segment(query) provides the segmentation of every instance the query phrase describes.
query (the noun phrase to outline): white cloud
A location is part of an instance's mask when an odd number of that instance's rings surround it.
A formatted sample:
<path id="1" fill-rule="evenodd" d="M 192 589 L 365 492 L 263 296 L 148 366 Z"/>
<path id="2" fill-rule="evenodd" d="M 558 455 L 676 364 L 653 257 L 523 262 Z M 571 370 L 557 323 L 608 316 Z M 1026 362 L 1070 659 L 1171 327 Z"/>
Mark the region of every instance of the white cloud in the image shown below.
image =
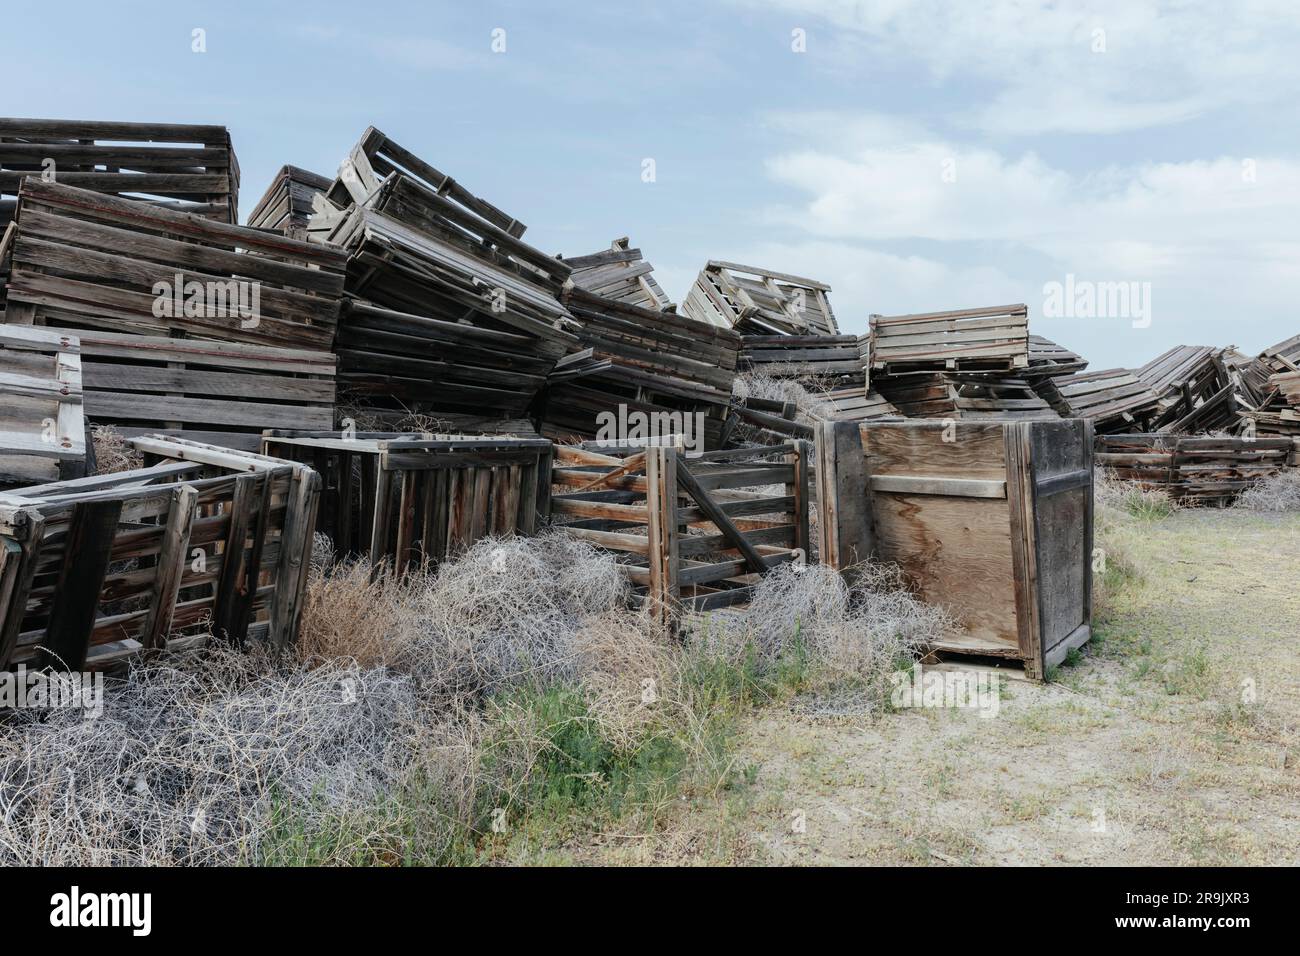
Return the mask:
<path id="1" fill-rule="evenodd" d="M 765 260 L 791 272 L 803 269 L 832 283 L 840 314 L 929 310 L 1012 301 L 1029 302 L 1036 330 L 1052 336 L 1041 317 L 1042 285 L 1071 273 L 1083 280 L 1152 282 L 1156 321 L 1150 335 L 1098 324 L 1066 331 L 1067 345 L 1093 348 L 1106 364 L 1136 364 L 1177 343 L 1228 344 L 1226 337 L 1254 350 L 1294 333 L 1294 317 L 1279 306 L 1300 297 L 1300 162 L 1286 158 L 1224 156 L 1215 159 L 1113 166 L 1080 175 L 1056 168 L 1031 151 L 1008 155 L 987 147 L 956 144 L 933 135 L 867 142 L 853 130 L 889 131 L 889 122 L 868 117 L 815 115 L 805 121 L 789 113 L 766 118 L 801 145 L 768 161 L 768 175 L 806 197 L 801 203 L 767 208 L 765 218 L 795 237 Z M 900 243 L 922 244 L 924 258 L 892 255 Z"/>
<path id="2" fill-rule="evenodd" d="M 1095 0 L 1072 2 L 1049 0 L 994 0 L 982 3 L 953 3 L 942 0 L 889 0 L 883 3 L 854 0 L 749 0 L 788 12 L 792 17 L 827 22 L 836 29 L 824 42 L 845 69 L 858 69 L 862 64 L 919 66 L 935 84 L 947 86 L 956 103 L 949 113 L 952 123 L 1000 133 L 1071 132 L 1113 133 L 1180 122 L 1232 105 L 1265 103 L 1289 97 L 1300 74 L 1300 63 L 1294 55 L 1300 35 L 1300 8 L 1283 0 L 1249 0 L 1237 3 L 1181 2 L 1166 0 Z M 971 83 L 981 97 L 986 86 L 992 94 L 972 105 L 963 94 Z"/>

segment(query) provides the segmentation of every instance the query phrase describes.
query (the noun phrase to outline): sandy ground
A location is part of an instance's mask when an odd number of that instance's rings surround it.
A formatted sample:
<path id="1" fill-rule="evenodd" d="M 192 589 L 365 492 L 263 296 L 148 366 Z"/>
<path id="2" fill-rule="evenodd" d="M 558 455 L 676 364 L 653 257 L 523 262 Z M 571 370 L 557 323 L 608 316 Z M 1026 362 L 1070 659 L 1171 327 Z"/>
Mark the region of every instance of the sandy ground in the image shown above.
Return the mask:
<path id="1" fill-rule="evenodd" d="M 754 716 L 740 746 L 740 786 L 684 802 L 651 833 L 607 834 L 575 855 L 590 862 L 769 864 L 1300 864 L 1300 515 L 1267 516 L 1231 511 L 1186 511 L 1153 521 L 1123 520 L 1101 538 L 1115 560 L 1130 560 L 1139 575 L 1109 596 L 1083 660 L 1060 670 L 1049 685 L 1004 680 L 995 717 L 953 708 L 911 709 L 874 717 L 809 718 L 775 706 Z"/>

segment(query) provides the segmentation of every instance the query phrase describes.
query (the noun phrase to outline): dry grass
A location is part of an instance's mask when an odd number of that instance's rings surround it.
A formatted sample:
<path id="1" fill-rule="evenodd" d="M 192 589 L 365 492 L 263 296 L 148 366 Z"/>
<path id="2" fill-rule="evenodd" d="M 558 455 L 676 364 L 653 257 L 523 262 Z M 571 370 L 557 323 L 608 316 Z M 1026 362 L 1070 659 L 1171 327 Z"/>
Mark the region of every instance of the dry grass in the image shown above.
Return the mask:
<path id="1" fill-rule="evenodd" d="M 834 417 L 835 409 L 825 396 L 829 389 L 810 379 L 779 378 L 759 372 L 749 371 L 736 376 L 733 386 L 733 395 L 738 398 L 752 398 L 795 403 L 798 419 L 805 421 L 830 419 Z"/>
<path id="2" fill-rule="evenodd" d="M 749 611 L 710 626 L 711 638 L 680 643 L 626 604 L 627 586 L 612 558 L 557 533 L 534 539 L 486 539 L 435 573 L 416 573 L 401 581 L 358 563 L 332 563 L 324 541 L 311 575 L 298 656 L 281 659 L 216 650 L 203 657 L 142 662 L 112 688 L 98 719 L 63 710 L 39 718 L 19 712 L 0 738 L 0 862 L 31 865 L 444 862 L 503 852 L 510 842 L 493 834 L 488 815 L 500 811 L 551 834 L 558 813 L 580 813 L 589 822 L 614 819 L 637 799 L 657 817 L 688 765 L 699 765 L 704 788 L 721 789 L 736 771 L 721 730 L 749 686 L 776 687 L 789 678 L 802 688 L 851 682 L 870 690 L 943 619 L 894 588 L 899 579 L 882 570 L 850 588 L 826 569 L 782 570 L 764 580 Z"/>
<path id="3" fill-rule="evenodd" d="M 111 693 L 102 716 L 88 720 L 75 710 L 56 710 L 44 719 L 21 718 L 0 737 L 0 857 L 9 865 L 84 865 L 228 863 L 249 859 L 272 824 L 272 807 L 278 797 L 302 805 L 308 828 L 333 816 L 368 807 L 398 785 L 409 759 L 402 744 L 417 722 L 418 704 L 407 678 L 338 661 L 312 669 L 281 669 L 253 656 L 215 651 L 199 668 L 183 670 L 168 663 L 138 666 Z"/>
<path id="4" fill-rule="evenodd" d="M 111 426 L 95 425 L 92 430 L 92 441 L 97 474 L 112 474 L 143 467 L 143 457 L 128 440 Z"/>
<path id="5" fill-rule="evenodd" d="M 1300 511 L 1300 469 L 1288 468 L 1257 482 L 1239 495 L 1234 506 L 1248 511 L 1275 513 Z"/>
<path id="6" fill-rule="evenodd" d="M 1097 509 L 1124 512 L 1134 517 L 1146 519 L 1164 518 L 1180 508 L 1181 504 L 1164 489 L 1146 487 L 1137 482 L 1119 478 L 1106 469 L 1097 469 L 1094 478 L 1095 500 Z"/>

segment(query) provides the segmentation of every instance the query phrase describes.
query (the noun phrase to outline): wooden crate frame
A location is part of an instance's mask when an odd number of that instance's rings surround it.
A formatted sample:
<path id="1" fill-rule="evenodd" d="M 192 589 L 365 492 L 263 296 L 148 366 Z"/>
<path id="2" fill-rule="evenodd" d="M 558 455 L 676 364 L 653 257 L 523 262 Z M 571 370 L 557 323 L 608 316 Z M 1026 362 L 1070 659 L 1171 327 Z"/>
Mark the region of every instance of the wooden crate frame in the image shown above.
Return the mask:
<path id="1" fill-rule="evenodd" d="M 533 535 L 549 512 L 552 443 L 544 439 L 452 436 L 386 432 L 289 432 L 269 430 L 263 436 L 263 453 L 309 464 L 323 479 L 317 530 L 329 537 L 338 556 L 366 555 L 376 564 L 386 562 L 401 572 L 451 558 L 486 536 Z"/>
<path id="2" fill-rule="evenodd" d="M 25 484 L 84 476 L 86 465 L 86 426 L 83 406 L 81 348 L 77 336 L 64 332 L 0 324 L 0 484 Z"/>
<path id="3" fill-rule="evenodd" d="M 296 641 L 310 559 L 320 477 L 302 465 L 181 439 L 148 436 L 132 442 L 146 457 L 145 468 L 30 487 L 0 495 L 0 670 L 24 665 L 75 670 L 105 668 L 145 651 L 187 644 L 209 633 L 238 645 L 257 638 L 281 649 Z"/>
<path id="4" fill-rule="evenodd" d="M 839 328 L 828 299 L 829 285 L 805 277 L 724 261 L 710 260 L 699 274 L 681 307 L 682 313 L 697 321 L 725 328 L 732 328 L 743 334 L 772 335 L 839 335 Z"/>
<path id="5" fill-rule="evenodd" d="M 986 656 L 1021 662 L 1028 677 L 1040 679 L 1091 635 L 1093 524 L 1093 434 L 1090 422 L 1062 420 L 991 423 L 963 422 L 863 423 L 860 430 L 870 488 L 876 557 L 899 564 L 913 580 L 922 599 L 948 608 L 966 630 L 935 645 L 936 652 Z"/>
<path id="6" fill-rule="evenodd" d="M 656 312 L 574 288 L 565 292 L 563 302 L 579 324 L 577 348 L 558 362 L 549 376 L 537 413 L 545 434 L 554 438 L 597 439 L 599 415 L 618 412 L 620 406 L 647 415 L 703 413 L 707 447 L 718 448 L 738 364 L 740 337 L 729 329 L 708 328 L 676 314 Z"/>
<path id="7" fill-rule="evenodd" d="M 748 601 L 758 576 L 779 564 L 809 558 L 809 475 L 807 443 L 800 441 L 778 445 L 687 454 L 672 445 L 624 446 L 600 445 L 556 446 L 551 505 L 552 520 L 566 533 L 614 553 L 637 594 L 661 620 L 672 620 L 681 609 L 706 611 Z M 784 485 L 782 495 L 743 490 L 774 484 Z"/>
<path id="8" fill-rule="evenodd" d="M 239 166 L 227 127 L 212 125 L 133 123 L 44 119 L 0 118 L 0 196 L 16 196 L 23 179 L 44 174 L 44 161 L 53 159 L 56 182 L 116 195 L 152 197 L 146 200 L 230 224 L 238 223 Z"/>

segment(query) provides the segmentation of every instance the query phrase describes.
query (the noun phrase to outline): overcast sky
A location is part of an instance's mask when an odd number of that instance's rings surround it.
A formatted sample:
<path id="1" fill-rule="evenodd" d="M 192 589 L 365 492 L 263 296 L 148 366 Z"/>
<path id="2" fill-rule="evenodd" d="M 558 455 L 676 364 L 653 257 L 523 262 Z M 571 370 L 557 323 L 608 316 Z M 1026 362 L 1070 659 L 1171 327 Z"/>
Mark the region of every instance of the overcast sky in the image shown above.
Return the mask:
<path id="1" fill-rule="evenodd" d="M 0 111 L 3 115 L 227 124 L 243 168 L 241 213 L 249 212 L 279 166 L 290 162 L 328 175 L 371 123 L 530 226 L 527 238 L 548 252 L 587 254 L 626 234 L 645 252 L 667 292 L 679 301 L 707 258 L 727 259 L 815 277 L 831 285 L 833 306 L 845 331 L 866 331 L 868 316 L 1026 301 L 1032 329 L 1082 353 L 1098 368 L 1138 365 L 1174 344 L 1236 344 L 1250 352 L 1300 332 L 1300 105 L 1300 4 L 1280 2 L 1195 3 L 969 2 L 793 0 L 633 3 L 466 2 L 72 2 L 12 5 L 6 12 Z M 1077 283 L 1148 283 L 1150 315 L 1045 316 L 1045 287 L 1069 276 Z M 195 29 L 203 29 L 207 52 L 193 52 Z"/>

